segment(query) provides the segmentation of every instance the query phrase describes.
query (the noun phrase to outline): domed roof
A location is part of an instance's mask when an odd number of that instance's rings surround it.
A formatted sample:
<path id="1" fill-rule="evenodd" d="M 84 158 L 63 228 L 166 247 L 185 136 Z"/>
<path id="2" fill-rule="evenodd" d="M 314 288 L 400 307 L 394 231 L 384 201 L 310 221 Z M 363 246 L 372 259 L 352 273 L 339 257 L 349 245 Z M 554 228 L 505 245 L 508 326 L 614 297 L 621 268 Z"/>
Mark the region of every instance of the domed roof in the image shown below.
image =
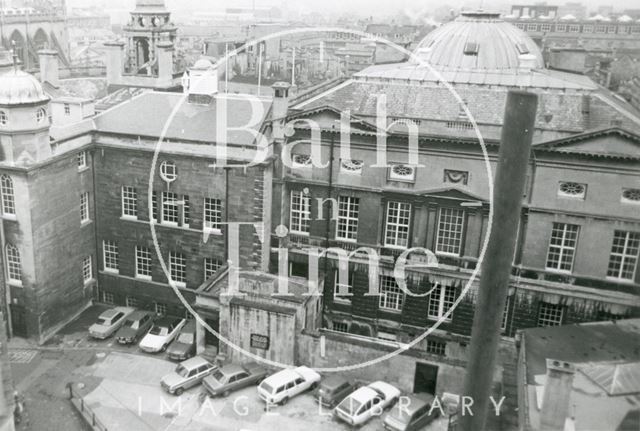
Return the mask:
<path id="1" fill-rule="evenodd" d="M 438 70 L 493 70 L 497 71 L 518 69 L 521 65 L 522 56 L 526 57 L 528 64 L 534 68 L 544 68 L 544 63 L 542 54 L 533 40 L 522 31 L 511 24 L 500 19 L 498 14 L 479 11 L 481 12 L 463 12 L 457 19 L 434 30 L 423 39 L 416 50 L 416 55 Z"/>
<path id="2" fill-rule="evenodd" d="M 192 68 L 194 70 L 208 70 L 214 68 L 214 67 L 210 60 L 209 60 L 205 58 L 199 58 L 195 63 Z"/>
<path id="3" fill-rule="evenodd" d="M 0 105 L 18 105 L 45 102 L 50 100 L 44 92 L 41 84 L 34 76 L 20 70 L 16 70 L 12 69 L 0 75 Z"/>

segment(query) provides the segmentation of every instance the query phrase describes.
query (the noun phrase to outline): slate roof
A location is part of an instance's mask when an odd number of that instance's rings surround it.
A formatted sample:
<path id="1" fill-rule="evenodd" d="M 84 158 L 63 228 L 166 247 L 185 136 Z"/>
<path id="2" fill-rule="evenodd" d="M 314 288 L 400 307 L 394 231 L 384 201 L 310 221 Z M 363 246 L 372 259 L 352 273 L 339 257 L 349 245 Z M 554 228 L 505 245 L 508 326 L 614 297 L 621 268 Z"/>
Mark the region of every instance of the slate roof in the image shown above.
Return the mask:
<path id="1" fill-rule="evenodd" d="M 213 102 L 208 105 L 193 104 L 188 102 L 183 94 L 164 92 L 145 92 L 96 116 L 95 123 L 97 132 L 149 137 L 160 137 L 165 126 L 169 120 L 173 110 L 178 108 L 168 128 L 164 140 L 175 141 L 191 141 L 209 143 L 217 143 L 217 110 L 226 103 L 226 113 L 228 125 L 227 136 L 227 143 L 245 146 L 252 146 L 255 138 L 246 131 L 231 130 L 235 127 L 242 127 L 250 122 L 252 114 L 252 105 L 247 99 L 233 94 L 218 94 Z M 258 124 L 250 128 L 256 131 L 260 130 L 270 111 L 271 99 L 258 99 L 254 97 L 255 102 L 263 111 Z"/>

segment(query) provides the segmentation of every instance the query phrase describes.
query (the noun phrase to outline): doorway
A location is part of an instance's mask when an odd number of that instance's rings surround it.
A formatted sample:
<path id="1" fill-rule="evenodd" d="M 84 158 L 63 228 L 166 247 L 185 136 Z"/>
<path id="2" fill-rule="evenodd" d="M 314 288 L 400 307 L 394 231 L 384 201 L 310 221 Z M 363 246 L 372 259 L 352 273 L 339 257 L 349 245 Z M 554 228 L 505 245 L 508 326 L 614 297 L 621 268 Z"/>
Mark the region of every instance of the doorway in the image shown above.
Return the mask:
<path id="1" fill-rule="evenodd" d="M 219 341 L 217 337 L 205 328 L 205 345 L 219 347 Z M 205 319 L 205 322 L 215 331 L 219 333 L 219 319 Z"/>
<path id="2" fill-rule="evenodd" d="M 426 393 L 435 395 L 436 391 L 437 378 L 438 374 L 438 366 L 424 363 L 416 363 L 416 367 L 414 379 L 414 393 Z"/>
<path id="3" fill-rule="evenodd" d="M 12 328 L 12 336 L 17 337 L 27 338 L 28 336 L 26 317 L 26 312 L 24 307 L 19 305 L 11 304 L 10 308 Z"/>

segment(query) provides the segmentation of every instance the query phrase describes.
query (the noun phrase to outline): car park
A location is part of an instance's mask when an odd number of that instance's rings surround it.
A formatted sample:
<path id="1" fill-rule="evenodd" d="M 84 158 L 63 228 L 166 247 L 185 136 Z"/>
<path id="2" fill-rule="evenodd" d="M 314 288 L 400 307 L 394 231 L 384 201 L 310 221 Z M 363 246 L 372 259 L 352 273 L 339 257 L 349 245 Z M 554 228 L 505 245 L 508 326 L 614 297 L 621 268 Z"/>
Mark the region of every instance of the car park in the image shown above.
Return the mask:
<path id="1" fill-rule="evenodd" d="M 292 398 L 309 389 L 313 389 L 319 384 L 321 377 L 316 371 L 304 366 L 291 369 L 284 369 L 268 377 L 259 384 L 258 389 L 258 396 L 268 404 L 285 404 Z"/>
<path id="2" fill-rule="evenodd" d="M 333 374 L 322 381 L 314 393 L 315 400 L 324 407 L 329 408 L 333 408 L 339 403 L 348 395 L 357 389 L 357 385 L 350 382 L 346 379 L 340 376 Z"/>
<path id="3" fill-rule="evenodd" d="M 154 318 L 154 314 L 148 311 L 136 310 L 125 319 L 124 323 L 116 333 L 115 337 L 119 344 L 133 344 L 135 343 L 146 334 L 153 324 Z"/>
<path id="4" fill-rule="evenodd" d="M 440 412 L 439 408 L 432 408 L 434 396 L 429 394 L 422 396 L 408 396 L 407 401 L 402 403 L 402 408 L 394 409 L 385 417 L 383 424 L 385 430 L 392 431 L 416 431 L 424 429 L 426 426 L 439 417 Z"/>
<path id="5" fill-rule="evenodd" d="M 400 390 L 389 384 L 381 381 L 378 381 L 358 389 L 344 399 L 334 410 L 334 416 L 342 420 L 352 426 L 360 426 L 375 416 L 380 416 L 384 410 L 391 407 L 399 398 L 401 393 Z"/>
<path id="6" fill-rule="evenodd" d="M 163 352 L 179 333 L 181 329 L 186 323 L 185 319 L 173 317 L 163 317 L 155 322 L 150 330 L 141 341 L 139 344 L 140 349 L 149 353 Z"/>
<path id="7" fill-rule="evenodd" d="M 196 349 L 196 329 L 195 320 L 191 320 L 184 325 L 176 339 L 167 349 L 167 356 L 169 359 L 179 361 L 187 359 L 195 355 Z"/>
<path id="8" fill-rule="evenodd" d="M 174 371 L 161 378 L 161 385 L 168 393 L 180 396 L 185 390 L 197 385 L 206 377 L 218 368 L 217 365 L 213 365 L 202 357 L 196 356 L 178 364 Z"/>
<path id="9" fill-rule="evenodd" d="M 106 339 L 115 333 L 122 325 L 125 321 L 125 318 L 135 311 L 133 308 L 125 307 L 117 307 L 105 311 L 101 313 L 96 322 L 89 327 L 89 333 L 91 337 L 98 339 Z"/>
<path id="10" fill-rule="evenodd" d="M 253 385 L 260 383 L 267 375 L 267 370 L 256 363 L 248 363 L 241 365 L 228 365 L 221 367 L 203 380 L 203 386 L 210 396 L 228 396 L 231 392 Z"/>

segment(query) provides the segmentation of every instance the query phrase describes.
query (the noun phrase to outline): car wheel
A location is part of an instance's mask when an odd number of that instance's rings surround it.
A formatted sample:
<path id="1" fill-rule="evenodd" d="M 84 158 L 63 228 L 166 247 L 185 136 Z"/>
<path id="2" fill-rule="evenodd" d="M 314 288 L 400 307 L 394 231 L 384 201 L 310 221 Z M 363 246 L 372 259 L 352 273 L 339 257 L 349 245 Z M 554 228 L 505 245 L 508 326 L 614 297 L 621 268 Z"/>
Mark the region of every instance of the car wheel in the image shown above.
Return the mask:
<path id="1" fill-rule="evenodd" d="M 286 405 L 288 403 L 289 399 L 288 395 L 287 397 L 284 397 L 281 402 L 281 405 Z"/>
<path id="2" fill-rule="evenodd" d="M 162 346 L 160 351 L 163 352 L 165 352 L 168 346 L 166 344 Z"/>
<path id="3" fill-rule="evenodd" d="M 226 397 L 225 398 L 229 396 L 230 392 L 230 391 L 227 390 L 222 393 L 222 397 Z"/>
<path id="4" fill-rule="evenodd" d="M 314 382 L 310 387 L 310 391 L 312 391 L 316 389 L 318 385 L 317 382 Z"/>
<path id="5" fill-rule="evenodd" d="M 182 388 L 178 388 L 177 390 L 176 388 L 175 395 L 177 396 L 181 396 L 184 391 L 184 389 Z"/>

